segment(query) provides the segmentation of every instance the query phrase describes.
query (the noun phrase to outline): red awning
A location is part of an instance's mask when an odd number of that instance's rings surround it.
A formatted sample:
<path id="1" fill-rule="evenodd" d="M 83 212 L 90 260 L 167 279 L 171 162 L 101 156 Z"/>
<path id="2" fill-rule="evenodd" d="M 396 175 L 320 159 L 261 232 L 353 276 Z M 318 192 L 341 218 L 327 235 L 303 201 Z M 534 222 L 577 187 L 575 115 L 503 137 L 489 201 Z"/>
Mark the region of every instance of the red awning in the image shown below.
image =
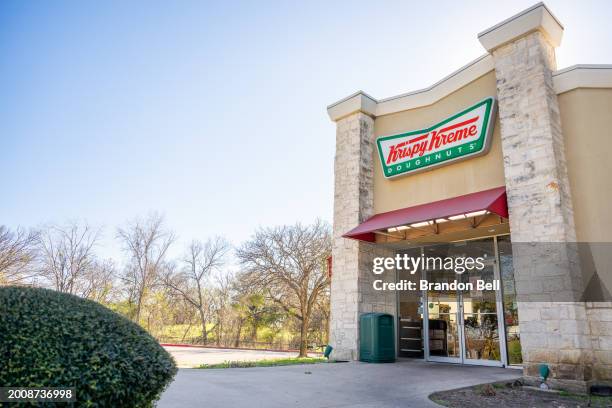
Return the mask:
<path id="1" fill-rule="evenodd" d="M 504 218 L 508 218 L 508 213 L 505 186 L 492 189 L 411 207 L 374 215 L 355 228 L 343 235 L 342 237 L 371 242 L 375 242 L 375 236 L 374 232 L 387 229 L 426 221 L 444 218 L 485 210 L 498 215 Z"/>

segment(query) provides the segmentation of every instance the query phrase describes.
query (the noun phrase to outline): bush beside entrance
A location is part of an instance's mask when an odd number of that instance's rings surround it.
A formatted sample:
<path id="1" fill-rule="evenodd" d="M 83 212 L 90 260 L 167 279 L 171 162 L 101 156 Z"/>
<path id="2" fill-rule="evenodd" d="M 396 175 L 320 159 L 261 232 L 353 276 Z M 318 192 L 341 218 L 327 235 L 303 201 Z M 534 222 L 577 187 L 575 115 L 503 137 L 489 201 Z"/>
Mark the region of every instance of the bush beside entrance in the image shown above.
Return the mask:
<path id="1" fill-rule="evenodd" d="M 0 385 L 26 387 L 76 387 L 77 406 L 115 407 L 120 406 L 143 407 L 151 406 L 175 375 L 176 368 L 172 357 L 141 327 L 97 303 L 70 295 L 40 288 L 2 287 L 0 291 Z"/>

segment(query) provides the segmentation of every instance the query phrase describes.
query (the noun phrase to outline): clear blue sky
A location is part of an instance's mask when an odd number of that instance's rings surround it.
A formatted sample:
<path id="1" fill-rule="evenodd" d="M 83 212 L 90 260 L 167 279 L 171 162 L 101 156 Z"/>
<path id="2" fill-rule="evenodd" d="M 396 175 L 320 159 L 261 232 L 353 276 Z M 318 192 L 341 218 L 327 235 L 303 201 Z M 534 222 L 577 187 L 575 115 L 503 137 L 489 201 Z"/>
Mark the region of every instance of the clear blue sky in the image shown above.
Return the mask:
<path id="1" fill-rule="evenodd" d="M 325 106 L 359 89 L 381 98 L 425 87 L 484 53 L 475 34 L 531 5 L 536 1 L 337 1 L 271 2 L 53 1 L 0 1 L 0 175 L 2 187 L 0 224 L 26 227 L 83 218 L 93 225 L 106 227 L 101 253 L 116 256 L 115 228 L 129 219 L 157 210 L 183 241 L 220 234 L 237 243 L 248 237 L 256 227 L 310 221 L 319 216 L 331 222 L 333 198 L 333 166 L 335 126 L 326 115 Z M 546 3 L 567 28 L 558 56 L 559 68 L 578 63 L 612 63 L 612 1 L 550 1 Z"/>

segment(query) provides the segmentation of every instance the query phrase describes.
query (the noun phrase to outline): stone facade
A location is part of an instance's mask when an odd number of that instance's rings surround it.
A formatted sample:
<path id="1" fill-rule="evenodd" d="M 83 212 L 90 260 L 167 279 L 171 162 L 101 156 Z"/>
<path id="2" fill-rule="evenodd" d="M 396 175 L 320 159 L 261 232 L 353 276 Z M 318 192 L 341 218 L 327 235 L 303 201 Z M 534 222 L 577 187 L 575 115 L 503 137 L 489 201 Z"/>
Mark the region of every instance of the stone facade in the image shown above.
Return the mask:
<path id="1" fill-rule="evenodd" d="M 557 96 L 553 86 L 552 73 L 556 68 L 554 49 L 540 32 L 535 32 L 497 49 L 493 53 L 496 75 L 506 182 L 513 240 L 517 242 L 533 242 L 535 236 L 539 242 L 575 242 L 576 240 L 563 137 Z"/>
<path id="2" fill-rule="evenodd" d="M 598 382 L 606 382 L 612 385 L 612 302 L 587 302 L 586 307 L 587 318 L 589 323 L 590 332 L 592 336 L 593 359 L 592 370 L 593 379 Z"/>
<path id="3" fill-rule="evenodd" d="M 369 217 L 373 215 L 373 172 L 374 122 L 371 117 L 361 112 L 357 112 L 338 121 L 336 138 L 334 213 L 332 258 L 333 262 L 333 274 L 331 288 L 330 344 L 335 348 L 332 357 L 339 360 L 347 360 L 358 359 L 359 323 L 359 314 L 367 312 L 387 312 L 395 314 L 396 301 L 395 295 L 388 292 L 374 292 L 372 286 L 373 275 L 371 271 L 373 256 L 383 256 L 385 250 L 374 245 L 344 238 L 341 236 Z M 388 272 L 380 278 L 393 280 L 394 276 Z"/>
<path id="4" fill-rule="evenodd" d="M 497 83 L 502 142 L 516 285 L 519 302 L 519 316 L 525 375 L 534 379 L 539 376 L 539 365 L 545 363 L 551 368 L 551 384 L 584 392 L 591 377 L 591 340 L 585 305 L 578 301 L 583 287 L 574 244 L 576 240 L 572 205 L 558 102 L 552 79 L 552 73 L 556 68 L 554 48 L 540 31 L 536 31 L 519 38 L 493 51 Z M 535 245 L 525 245 L 521 243 L 539 243 Z"/>

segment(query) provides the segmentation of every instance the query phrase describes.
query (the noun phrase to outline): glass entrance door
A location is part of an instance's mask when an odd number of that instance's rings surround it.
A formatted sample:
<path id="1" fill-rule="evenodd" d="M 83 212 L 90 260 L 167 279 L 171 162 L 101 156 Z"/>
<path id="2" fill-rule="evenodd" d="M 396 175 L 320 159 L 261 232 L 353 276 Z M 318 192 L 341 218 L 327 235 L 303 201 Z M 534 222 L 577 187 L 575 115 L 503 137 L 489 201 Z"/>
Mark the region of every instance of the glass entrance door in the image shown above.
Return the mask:
<path id="1" fill-rule="evenodd" d="M 478 280 L 493 284 L 495 279 L 495 273 L 496 265 L 494 259 L 490 263 L 486 264 L 484 269 L 480 271 L 465 272 L 465 281 L 472 283 L 475 288 L 461 291 L 462 328 L 464 341 L 463 346 L 463 362 L 490 365 L 502 365 L 502 355 L 500 337 L 500 330 L 499 307 L 496 290 L 492 289 L 476 290 L 476 284 Z"/>
<path id="2" fill-rule="evenodd" d="M 432 290 L 427 292 L 427 316 L 425 320 L 427 324 L 426 334 L 428 338 L 426 342 L 428 346 L 427 352 L 430 360 L 448 362 L 461 362 L 462 340 L 460 330 L 460 294 L 456 291 L 446 291 Z M 435 271 L 428 274 L 429 278 L 429 282 L 441 283 L 450 282 L 455 278 L 453 270 L 449 272 L 443 271 Z"/>
<path id="3" fill-rule="evenodd" d="M 454 281 L 473 284 L 473 288 L 460 289 L 451 291 L 445 291 L 433 289 L 425 291 L 424 321 L 426 341 L 425 353 L 427 360 L 434 361 L 502 366 L 507 364 L 504 338 L 503 317 L 501 303 L 501 293 L 496 286 L 478 288 L 478 281 L 491 284 L 499 281 L 499 270 L 496 258 L 495 241 L 491 238 L 476 241 L 438 245 L 422 249 L 426 258 L 436 257 L 449 258 L 463 257 L 484 258 L 484 266 L 481 270 L 475 269 L 458 274 L 454 270 L 428 269 L 422 275 L 430 283 L 450 283 Z"/>

